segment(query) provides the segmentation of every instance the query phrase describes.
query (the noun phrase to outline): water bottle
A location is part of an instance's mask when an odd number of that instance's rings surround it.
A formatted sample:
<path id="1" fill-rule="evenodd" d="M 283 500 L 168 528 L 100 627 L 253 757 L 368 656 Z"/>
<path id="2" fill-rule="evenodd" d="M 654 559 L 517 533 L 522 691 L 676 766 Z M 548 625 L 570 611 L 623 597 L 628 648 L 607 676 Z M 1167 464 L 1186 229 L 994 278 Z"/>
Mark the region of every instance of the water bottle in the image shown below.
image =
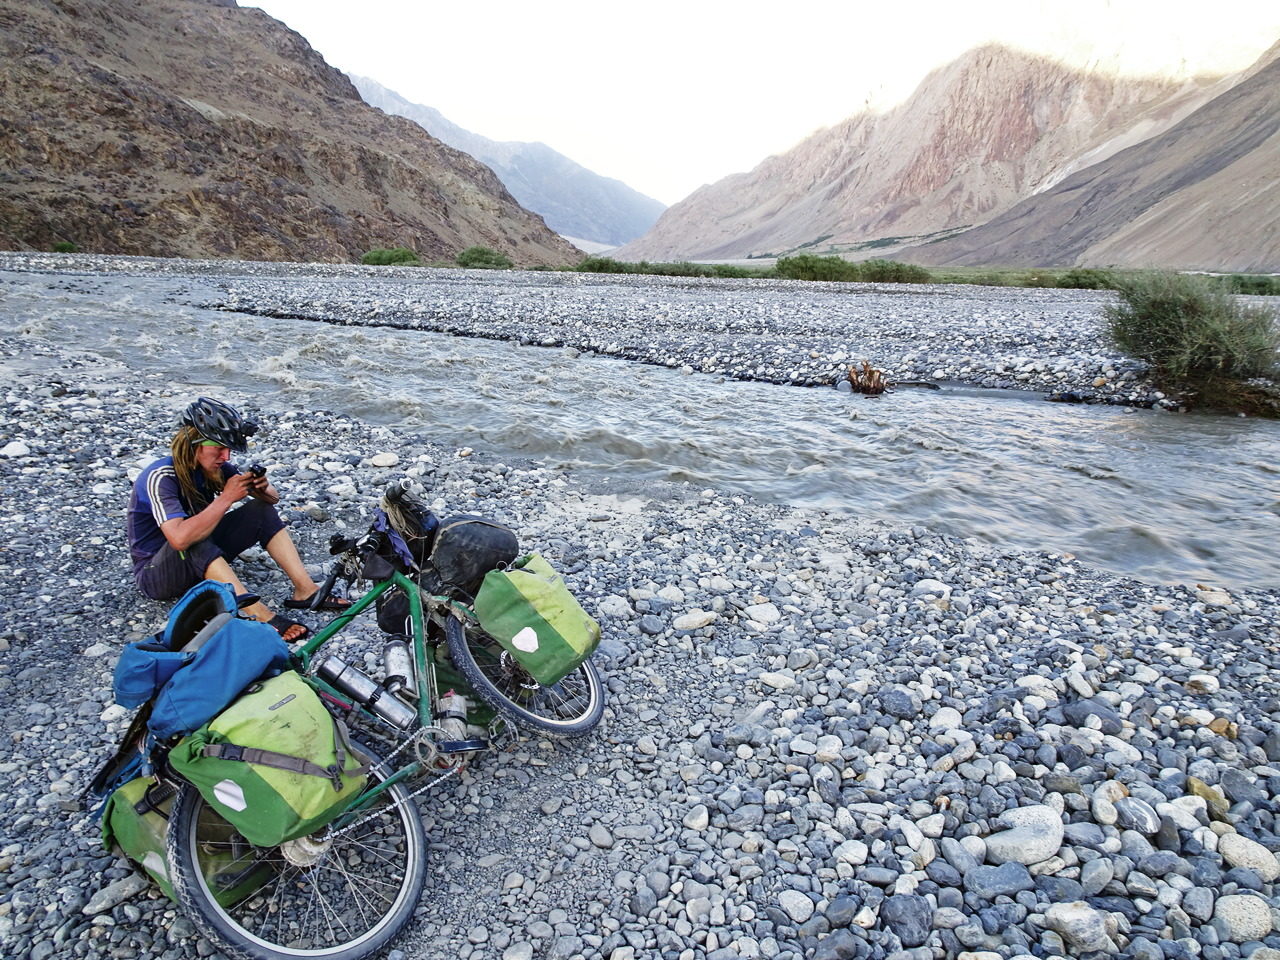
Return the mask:
<path id="1" fill-rule="evenodd" d="M 444 731 L 444 742 L 459 742 L 467 739 L 467 726 L 466 722 L 468 705 L 466 697 L 450 690 L 441 696 L 437 704 L 436 717 L 437 725 Z"/>
<path id="2" fill-rule="evenodd" d="M 391 639 L 384 644 L 383 657 L 386 673 L 385 687 L 403 699 L 416 699 L 418 695 L 411 651 L 408 643 L 401 639 Z"/>
<path id="3" fill-rule="evenodd" d="M 336 656 L 329 656 L 316 671 L 318 677 L 388 722 L 403 730 L 409 729 L 417 719 L 417 714 L 413 709 L 389 693 L 384 686 L 380 685 L 353 665 L 349 665 Z"/>

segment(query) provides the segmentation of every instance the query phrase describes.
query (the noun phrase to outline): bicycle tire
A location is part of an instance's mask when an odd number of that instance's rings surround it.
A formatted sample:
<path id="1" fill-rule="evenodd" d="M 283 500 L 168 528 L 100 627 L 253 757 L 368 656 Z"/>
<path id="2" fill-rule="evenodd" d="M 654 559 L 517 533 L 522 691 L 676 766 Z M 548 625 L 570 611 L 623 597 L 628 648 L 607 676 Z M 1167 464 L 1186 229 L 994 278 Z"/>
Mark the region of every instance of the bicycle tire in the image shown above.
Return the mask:
<path id="1" fill-rule="evenodd" d="M 183 784 L 173 805 L 166 843 L 175 897 L 197 930 L 233 960 L 294 960 L 305 957 L 327 960 L 359 960 L 385 948 L 402 931 L 419 902 L 425 882 L 427 840 L 416 804 L 402 784 L 396 783 L 356 817 L 354 830 L 338 839 L 312 866 L 302 868 L 287 861 L 279 848 L 253 848 L 205 802 L 195 786 Z M 237 883 L 251 871 L 262 871 L 268 878 L 237 902 L 222 905 L 202 867 L 215 858 L 229 882 Z M 365 748 L 359 748 L 373 763 L 369 780 L 379 783 L 387 774 Z M 236 874 L 228 871 L 237 864 L 245 864 Z"/>
<path id="2" fill-rule="evenodd" d="M 451 616 L 446 622 L 446 644 L 454 665 L 482 699 L 499 713 L 519 726 L 531 728 L 557 739 L 570 739 L 580 737 L 591 731 L 602 719 L 604 705 L 603 686 L 596 668 L 588 659 L 554 686 L 544 686 L 533 679 L 496 640 L 476 624 L 464 624 Z"/>

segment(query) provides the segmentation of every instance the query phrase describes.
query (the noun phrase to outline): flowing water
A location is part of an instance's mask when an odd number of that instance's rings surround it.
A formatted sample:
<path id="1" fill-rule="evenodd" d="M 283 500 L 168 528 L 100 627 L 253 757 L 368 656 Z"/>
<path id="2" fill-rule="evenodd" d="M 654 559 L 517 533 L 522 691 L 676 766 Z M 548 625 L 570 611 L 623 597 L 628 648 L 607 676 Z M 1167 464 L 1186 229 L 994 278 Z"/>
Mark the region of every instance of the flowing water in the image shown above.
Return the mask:
<path id="1" fill-rule="evenodd" d="M 314 321 L 269 319 L 182 305 L 202 299 L 199 280 L 33 277 L 0 273 L 0 333 L 44 338 L 67 349 L 87 349 L 138 370 L 214 392 L 220 383 L 261 395 L 265 406 L 332 409 L 496 456 L 523 456 L 637 490 L 653 479 L 679 480 L 804 507 L 911 523 L 1011 547 L 1068 551 L 1098 567 L 1152 581 L 1280 587 L 1280 424 L 1266 421 L 1054 404 L 977 390 L 902 391 L 879 398 L 853 397 L 833 391 L 728 381 L 568 351 L 383 328 L 341 327 Z"/>

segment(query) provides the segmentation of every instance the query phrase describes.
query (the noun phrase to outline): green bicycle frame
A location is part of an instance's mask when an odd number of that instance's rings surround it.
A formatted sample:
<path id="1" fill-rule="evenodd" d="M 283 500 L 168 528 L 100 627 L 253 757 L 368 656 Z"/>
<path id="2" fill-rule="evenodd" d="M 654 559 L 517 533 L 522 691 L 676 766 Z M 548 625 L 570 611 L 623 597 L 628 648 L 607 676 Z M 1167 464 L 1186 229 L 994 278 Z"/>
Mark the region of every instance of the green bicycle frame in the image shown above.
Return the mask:
<path id="1" fill-rule="evenodd" d="M 437 695 L 435 650 L 426 643 L 426 616 L 419 586 L 398 570 L 393 570 L 391 577 L 379 582 L 367 593 L 337 615 L 292 655 L 295 664 L 308 683 L 346 702 L 350 699 L 309 672 L 313 657 L 324 645 L 373 604 L 382 594 L 395 587 L 401 588 L 409 599 L 413 652 L 419 688 L 417 709 L 420 727 L 430 727 L 433 722 L 433 710 Z M 424 764 L 416 759 L 392 772 L 376 786 L 361 793 L 344 813 L 334 821 L 334 826 L 340 828 L 396 783 L 415 777 L 425 769 Z M 460 609 L 449 597 L 432 597 L 438 604 L 451 610 Z"/>
<path id="2" fill-rule="evenodd" d="M 435 655 L 425 642 L 425 616 L 419 586 L 396 569 L 390 578 L 379 582 L 375 587 L 335 617 L 294 653 L 294 659 L 299 662 L 301 674 L 308 675 L 313 657 L 321 647 L 373 604 L 384 593 L 394 587 L 400 587 L 409 599 L 414 659 L 420 687 L 418 701 L 418 716 L 421 726 L 431 726 L 435 695 Z"/>

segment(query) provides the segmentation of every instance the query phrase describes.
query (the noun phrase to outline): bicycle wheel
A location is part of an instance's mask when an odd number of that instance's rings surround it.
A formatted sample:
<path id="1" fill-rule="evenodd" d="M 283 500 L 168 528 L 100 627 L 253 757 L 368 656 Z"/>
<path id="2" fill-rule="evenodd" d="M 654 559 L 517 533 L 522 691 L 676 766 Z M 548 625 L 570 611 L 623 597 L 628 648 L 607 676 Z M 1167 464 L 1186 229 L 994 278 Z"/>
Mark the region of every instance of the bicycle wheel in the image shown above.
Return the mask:
<path id="1" fill-rule="evenodd" d="M 452 662 L 483 700 L 500 713 L 518 725 L 536 729 L 553 737 L 567 739 L 584 735 L 598 724 L 603 714 L 603 689 L 597 670 L 588 660 L 552 686 L 543 686 L 533 679 L 495 639 L 475 624 L 464 625 L 451 616 L 446 623 L 446 642 Z"/>
<path id="2" fill-rule="evenodd" d="M 354 816 L 352 824 L 326 839 L 327 830 L 276 848 L 254 848 L 208 805 L 194 786 L 184 784 L 173 806 L 168 834 L 168 850 L 175 896 L 199 931 L 229 957 L 256 960 L 311 957 L 327 960 L 357 960 L 384 948 L 409 920 L 424 886 L 427 843 L 417 807 L 399 782 Z M 370 772 L 370 785 L 380 782 L 387 774 L 376 764 Z"/>

